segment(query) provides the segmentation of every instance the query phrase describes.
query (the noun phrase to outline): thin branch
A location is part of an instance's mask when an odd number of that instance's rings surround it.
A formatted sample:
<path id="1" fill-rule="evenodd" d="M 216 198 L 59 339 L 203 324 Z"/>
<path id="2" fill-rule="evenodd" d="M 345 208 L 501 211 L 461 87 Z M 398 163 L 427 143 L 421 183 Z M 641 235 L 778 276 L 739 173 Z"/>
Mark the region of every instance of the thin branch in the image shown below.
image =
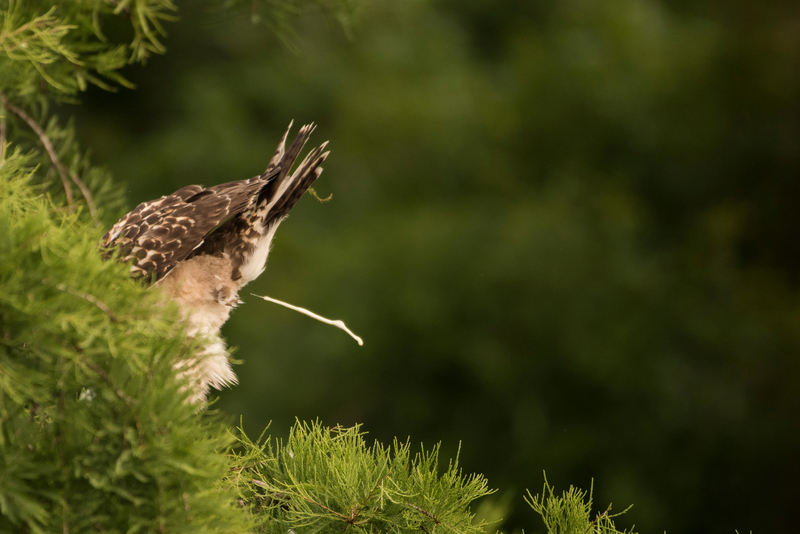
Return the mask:
<path id="1" fill-rule="evenodd" d="M 132 416 L 137 429 L 139 440 L 139 444 L 142 449 L 146 447 L 146 442 L 143 427 L 133 408 L 135 401 L 122 390 L 115 387 L 108 373 L 101 367 L 87 358 L 83 358 L 83 363 L 101 377 L 111 388 L 119 399 L 123 401 L 131 411 Z"/>
<path id="2" fill-rule="evenodd" d="M 58 156 L 54 147 L 51 141 L 39 124 L 23 110 L 8 101 L 4 94 L 0 92 L 0 98 L 7 109 L 21 118 L 36 133 L 46 150 L 52 162 L 56 167 L 62 180 L 67 198 L 70 214 L 73 210 L 73 195 L 69 180 L 71 179 L 78 187 L 85 199 L 89 208 L 92 217 L 96 219 L 97 211 L 92 196 L 88 189 L 80 178 L 66 169 Z"/>
<path id="3" fill-rule="evenodd" d="M 66 171 L 60 161 L 51 142 L 42 129 L 29 115 L 19 108 L 9 102 L 4 94 L 0 92 L 0 97 L 6 109 L 14 113 L 27 123 L 32 130 L 37 134 L 49 155 L 52 162 L 56 167 L 61 177 L 66 195 L 70 213 L 73 211 L 73 195 Z"/>
<path id="4" fill-rule="evenodd" d="M 344 521 L 348 522 L 348 517 L 331 509 L 324 505 L 314 500 L 299 493 L 293 492 L 287 492 L 288 495 L 293 495 L 298 497 L 308 502 L 316 505 L 322 508 L 335 515 Z M 266 489 L 269 487 L 271 487 L 277 491 L 277 489 L 266 483 L 262 481 L 256 479 L 252 479 L 251 482 L 261 487 Z"/>
<path id="5" fill-rule="evenodd" d="M 366 498 L 362 504 L 362 506 L 366 507 L 367 502 L 371 499 L 374 493 L 381 484 L 389 475 L 389 473 L 387 473 L 382 477 L 380 478 Z"/>
<path id="6" fill-rule="evenodd" d="M 52 286 L 59 290 L 85 300 L 93 304 L 106 314 L 112 322 L 117 323 L 121 321 L 108 306 L 104 302 L 92 295 L 69 287 L 62 283 Z M 41 284 L 50 285 L 50 283 L 47 279 L 43 279 Z"/>
<path id="7" fill-rule="evenodd" d="M 5 157 L 6 131 L 6 118 L 4 113 L 0 118 L 0 162 L 4 161 Z"/>
<path id="8" fill-rule="evenodd" d="M 300 494 L 294 494 L 303 499 L 324 509 L 337 516 L 343 520 L 347 522 L 348 521 L 348 517 L 333 510 L 322 504 L 317 502 L 314 500 L 304 496 Z"/>
<path id="9" fill-rule="evenodd" d="M 343 330 L 351 336 L 361 346 L 363 346 L 363 340 L 348 328 L 342 320 L 331 320 L 318 315 L 306 309 L 292 305 L 287 303 L 270 297 L 251 294 L 252 295 L 283 306 L 306 315 L 321 322 L 334 326 Z"/>
<path id="10" fill-rule="evenodd" d="M 108 316 L 111 321 L 115 323 L 119 322 L 118 318 L 106 304 L 92 295 L 81 291 L 70 288 L 62 284 L 57 284 L 55 287 L 61 291 L 67 292 L 72 295 L 83 299 L 95 305 Z"/>
<path id="11" fill-rule="evenodd" d="M 236 467 L 229 468 L 229 471 L 239 471 L 256 467 L 256 465 L 252 465 L 248 466 L 244 466 Z M 255 480 L 252 481 L 255 482 Z M 262 481 L 257 481 L 260 482 Z"/>
<path id="12" fill-rule="evenodd" d="M 583 534 L 587 534 L 598 521 L 603 517 L 607 515 L 611 508 L 611 504 L 605 511 L 600 514 L 599 513 L 596 517 L 590 524 L 584 532 Z"/>
<path id="13" fill-rule="evenodd" d="M 440 524 L 441 522 L 435 515 L 423 509 L 422 508 L 412 504 L 408 504 L 408 505 L 424 515 L 430 518 L 436 524 Z"/>
<path id="14" fill-rule="evenodd" d="M 14 49 L 10 49 L 4 45 L 6 39 L 11 36 L 15 36 L 23 32 L 30 30 L 35 27 L 47 26 L 47 14 L 46 14 L 20 26 L 12 31 L 4 31 L 0 32 L 0 46 L 4 47 L 6 51 L 10 51 Z"/>

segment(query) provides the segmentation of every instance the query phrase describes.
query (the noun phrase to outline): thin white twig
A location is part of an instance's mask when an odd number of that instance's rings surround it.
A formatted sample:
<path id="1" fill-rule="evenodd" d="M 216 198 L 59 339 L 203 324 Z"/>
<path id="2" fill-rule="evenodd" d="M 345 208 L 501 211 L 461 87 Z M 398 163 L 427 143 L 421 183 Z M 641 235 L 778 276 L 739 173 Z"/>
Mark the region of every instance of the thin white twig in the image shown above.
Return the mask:
<path id="1" fill-rule="evenodd" d="M 331 320 L 318 315 L 306 309 L 292 305 L 287 303 L 270 297 L 251 294 L 252 295 L 283 306 L 306 315 L 321 322 L 334 326 L 343 330 L 349 334 L 361 346 L 363 346 L 363 340 L 348 328 L 342 320 Z"/>

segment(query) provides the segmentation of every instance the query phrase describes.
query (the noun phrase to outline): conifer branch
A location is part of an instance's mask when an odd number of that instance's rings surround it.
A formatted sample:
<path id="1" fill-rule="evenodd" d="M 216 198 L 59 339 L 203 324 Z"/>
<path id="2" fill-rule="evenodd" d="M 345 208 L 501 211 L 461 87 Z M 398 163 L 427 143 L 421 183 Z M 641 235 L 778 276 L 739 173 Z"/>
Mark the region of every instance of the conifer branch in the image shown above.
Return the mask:
<path id="1" fill-rule="evenodd" d="M 5 158 L 6 131 L 6 118 L 4 113 L 0 118 L 0 162 L 2 162 Z"/>
<path id="2" fill-rule="evenodd" d="M 416 510 L 429 518 L 436 524 L 440 524 L 441 522 L 436 516 L 424 509 L 418 506 L 411 504 L 409 504 L 410 507 Z"/>
<path id="3" fill-rule="evenodd" d="M 119 322 L 119 319 L 107 305 L 92 295 L 81 291 L 70 288 L 64 284 L 58 284 L 53 287 L 59 290 L 85 300 L 93 304 L 107 315 L 111 321 L 115 323 Z M 47 280 L 43 280 L 42 282 L 47 284 Z"/>
<path id="4" fill-rule="evenodd" d="M 600 514 L 599 513 L 596 517 L 590 524 L 586 529 L 583 534 L 587 534 L 598 521 L 607 515 L 611 508 L 611 504 L 605 511 Z"/>
<path id="5" fill-rule="evenodd" d="M 327 511 L 335 515 L 344 521 L 349 522 L 348 517 L 331 509 L 324 505 L 310 498 L 296 492 L 295 495 L 307 501 L 308 502 L 326 510 Z"/>
<path id="6" fill-rule="evenodd" d="M 145 433 L 139 417 L 134 413 L 133 406 L 135 401 L 121 389 L 115 387 L 108 373 L 97 364 L 85 358 L 84 359 L 85 365 L 91 369 L 107 383 L 118 398 L 123 401 L 130 410 L 135 425 L 137 429 L 138 438 L 140 447 L 144 449 L 146 444 Z M 78 352 L 82 352 L 80 349 Z"/>
<path id="7" fill-rule="evenodd" d="M 72 189 L 69 183 L 70 178 L 77 185 L 85 199 L 89 208 L 92 217 L 96 220 L 97 216 L 97 211 L 91 194 L 83 182 L 73 173 L 68 172 L 58 156 L 56 151 L 51 141 L 39 124 L 23 110 L 15 105 L 9 102 L 5 94 L 0 93 L 0 99 L 5 107 L 7 109 L 22 119 L 36 134 L 39 138 L 48 154 L 52 162 L 58 171 L 62 181 L 67 199 L 68 207 L 70 214 L 74 210 Z"/>
<path id="8" fill-rule="evenodd" d="M 362 504 L 365 508 L 367 504 L 370 500 L 377 489 L 387 477 L 389 477 L 390 473 L 386 473 L 383 477 L 381 477 L 367 496 Z"/>
<path id="9" fill-rule="evenodd" d="M 15 114 L 28 124 L 31 129 L 36 133 L 48 154 L 52 162 L 56 167 L 60 175 L 65 192 L 67 200 L 69 212 L 72 213 L 73 209 L 73 195 L 72 190 L 66 175 L 66 172 L 61 163 L 50 140 L 40 126 L 26 113 L 15 105 L 11 104 L 3 93 L 0 93 L 0 98 L 5 108 Z"/>

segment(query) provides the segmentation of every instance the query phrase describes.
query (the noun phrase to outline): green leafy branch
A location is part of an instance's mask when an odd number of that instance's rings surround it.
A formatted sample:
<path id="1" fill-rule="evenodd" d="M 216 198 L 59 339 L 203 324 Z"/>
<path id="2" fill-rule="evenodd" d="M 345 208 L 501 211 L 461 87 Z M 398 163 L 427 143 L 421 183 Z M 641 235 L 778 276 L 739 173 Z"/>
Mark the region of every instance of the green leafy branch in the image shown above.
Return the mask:
<path id="1" fill-rule="evenodd" d="M 95 2 L 78 2 L 70 6 L 51 7 L 44 14 L 36 4 L 10 0 L 0 15 L 0 71 L 4 74 L 2 86 L 27 100 L 41 98 L 44 87 L 51 87 L 61 99 L 85 90 L 90 83 L 111 91 L 116 84 L 130 88 L 134 87 L 118 71 L 129 63 L 138 62 L 143 63 L 150 55 L 164 53 L 166 49 L 161 41 L 166 34 L 162 22 L 175 20 L 174 12 L 176 8 L 171 0 L 99 0 Z M 111 42 L 103 33 L 102 25 L 108 16 L 127 16 L 133 31 L 133 38 L 129 44 Z M 44 82 L 45 86 L 36 83 L 37 79 Z"/>
<path id="2" fill-rule="evenodd" d="M 27 60 L 46 81 L 61 91 L 69 91 L 68 87 L 47 73 L 45 66 L 62 59 L 77 65 L 81 64 L 77 53 L 71 49 L 62 41 L 67 34 L 78 26 L 64 23 L 54 16 L 55 7 L 27 22 L 22 22 L 17 3 L 12 1 L 9 5 L 3 21 L 3 27 L 0 33 L 0 50 L 12 61 Z"/>
<path id="3" fill-rule="evenodd" d="M 235 458 L 230 481 L 239 491 L 241 505 L 247 507 L 255 518 L 261 532 L 282 532 L 297 529 L 313 532 L 340 532 L 349 530 L 395 532 L 442 532 L 477 533 L 482 531 L 486 523 L 472 524 L 473 514 L 469 507 L 474 500 L 491 493 L 483 475 L 464 476 L 458 467 L 458 459 L 452 460 L 442 476 L 438 474 L 438 447 L 411 456 L 409 443 L 394 442 L 390 448 L 377 443 L 368 447 L 360 428 L 325 427 L 318 423 L 309 424 L 297 422 L 287 442 L 267 440 L 260 444 L 251 441 L 242 433 L 239 438 L 243 450 Z"/>
<path id="4" fill-rule="evenodd" d="M 162 54 L 167 51 L 161 40 L 167 34 L 161 22 L 165 21 L 174 21 L 178 19 L 173 13 L 178 9 L 171 0 L 105 0 L 114 7 L 112 12 L 115 16 L 123 13 L 127 14 L 134 30 L 134 39 L 130 45 L 131 51 L 130 62 L 143 62 L 153 53 Z"/>
<path id="5" fill-rule="evenodd" d="M 560 496 L 556 495 L 553 487 L 549 485 L 545 476 L 544 486 L 542 492 L 534 496 L 528 491 L 525 500 L 542 518 L 549 534 L 633 534 L 633 530 L 629 531 L 618 531 L 612 519 L 627 512 L 631 506 L 616 514 L 611 514 L 611 505 L 591 519 L 593 500 L 593 482 L 588 492 L 572 486 Z"/>
<path id="6" fill-rule="evenodd" d="M 45 149 L 52 163 L 57 170 L 61 179 L 66 197 L 69 212 L 72 212 L 74 208 L 72 189 L 70 183 L 71 180 L 80 190 L 86 202 L 92 216 L 96 221 L 97 211 L 92 195 L 87 187 L 84 183 L 75 173 L 68 171 L 61 161 L 53 144 L 49 137 L 33 118 L 18 107 L 10 103 L 4 94 L 0 92 L 0 101 L 7 110 L 15 114 L 26 123 L 37 136 Z"/>

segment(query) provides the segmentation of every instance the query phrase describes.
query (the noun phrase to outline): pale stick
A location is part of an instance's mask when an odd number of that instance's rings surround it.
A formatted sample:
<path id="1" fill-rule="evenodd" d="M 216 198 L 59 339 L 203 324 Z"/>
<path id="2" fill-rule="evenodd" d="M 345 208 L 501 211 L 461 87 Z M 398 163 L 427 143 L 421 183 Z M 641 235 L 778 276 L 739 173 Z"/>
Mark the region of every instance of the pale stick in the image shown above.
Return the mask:
<path id="1" fill-rule="evenodd" d="M 342 320 L 331 320 L 318 315 L 306 309 L 298 307 L 270 297 L 251 294 L 252 295 L 283 306 L 306 315 L 321 322 L 334 326 L 343 330 L 349 334 L 361 347 L 363 344 L 363 340 L 348 328 Z"/>

